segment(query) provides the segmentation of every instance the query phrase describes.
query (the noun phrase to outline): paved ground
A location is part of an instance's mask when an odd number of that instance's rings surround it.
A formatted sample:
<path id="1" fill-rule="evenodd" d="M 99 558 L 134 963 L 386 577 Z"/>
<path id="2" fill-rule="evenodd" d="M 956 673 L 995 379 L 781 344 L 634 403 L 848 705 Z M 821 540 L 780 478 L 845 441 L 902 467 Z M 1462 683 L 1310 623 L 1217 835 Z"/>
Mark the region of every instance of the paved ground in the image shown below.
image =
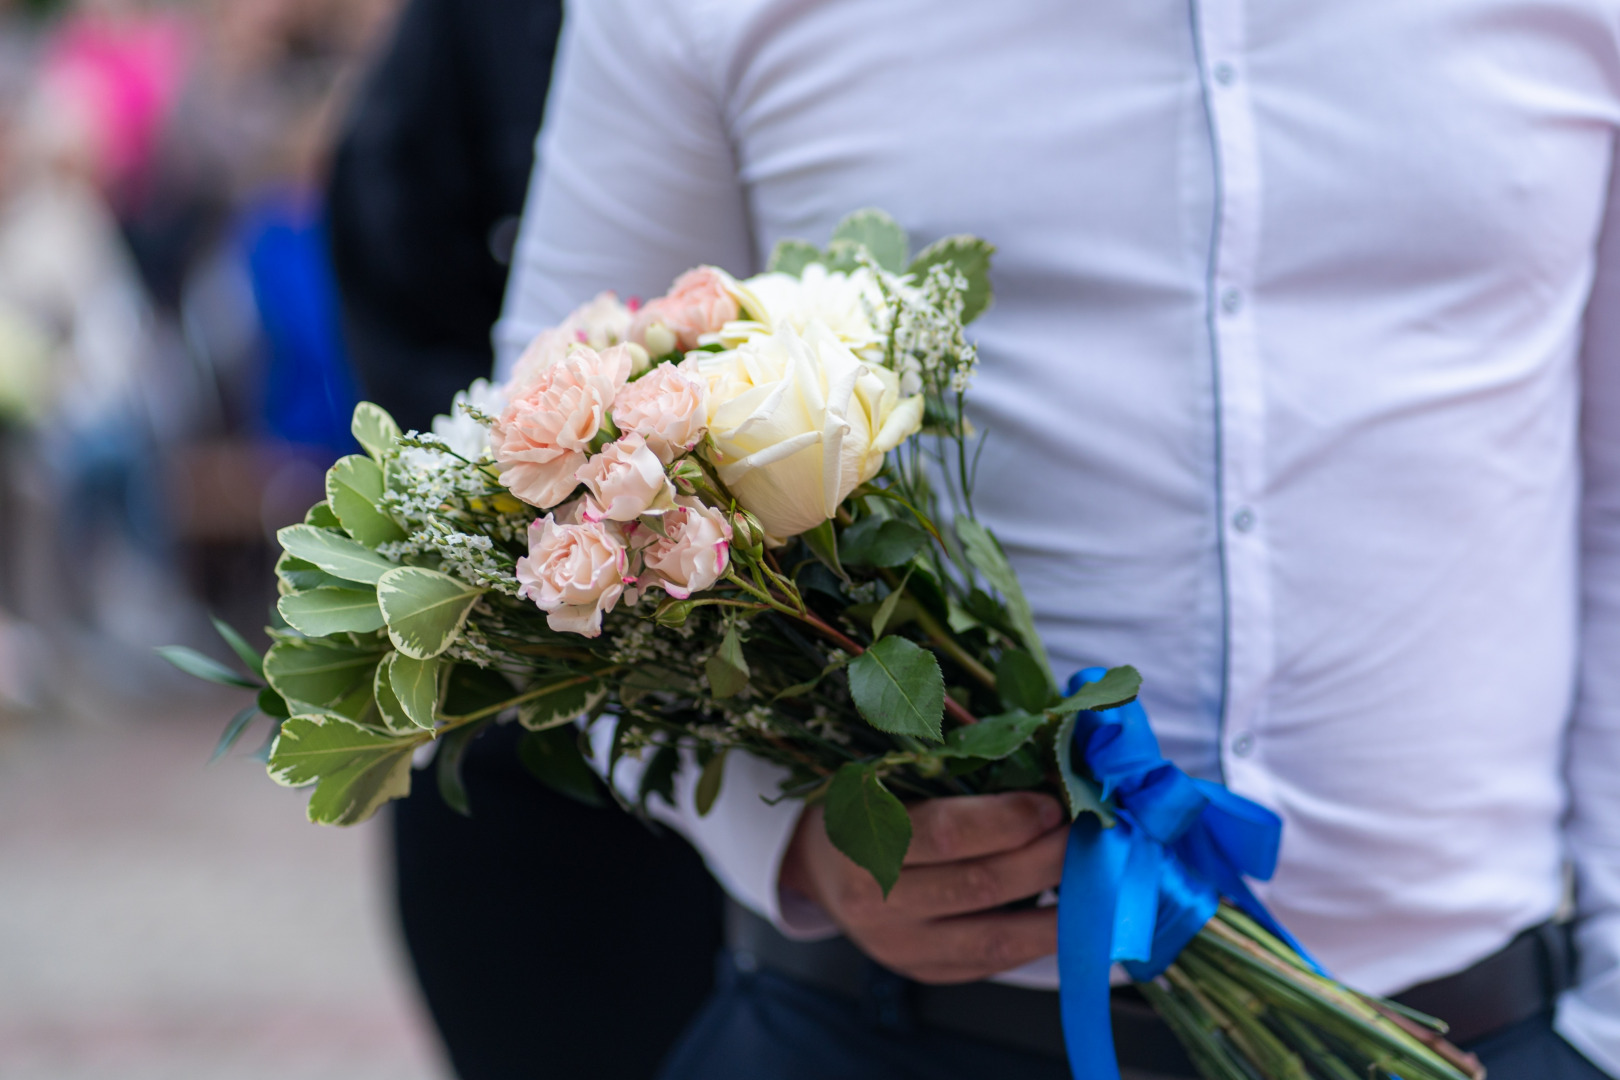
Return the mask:
<path id="1" fill-rule="evenodd" d="M 235 703 L 190 703 L 179 716 L 108 715 L 97 721 L 0 717 L 0 1079 L 21 1080 L 424 1080 L 447 1077 L 403 966 L 382 889 L 381 830 L 376 824 L 345 830 L 315 827 L 303 820 L 302 795 L 273 786 L 256 763 L 241 757 L 203 767 L 219 730 Z"/>

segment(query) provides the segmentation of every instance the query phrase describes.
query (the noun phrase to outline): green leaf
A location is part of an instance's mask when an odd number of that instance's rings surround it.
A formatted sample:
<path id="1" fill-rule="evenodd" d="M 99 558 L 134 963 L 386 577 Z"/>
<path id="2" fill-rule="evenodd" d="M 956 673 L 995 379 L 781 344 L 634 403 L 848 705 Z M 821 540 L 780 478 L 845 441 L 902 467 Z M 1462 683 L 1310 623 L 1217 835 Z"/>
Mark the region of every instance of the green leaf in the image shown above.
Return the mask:
<path id="1" fill-rule="evenodd" d="M 333 511 L 329 502 L 324 500 L 313 505 L 306 513 L 304 523 L 315 527 L 338 531 L 342 530 L 341 523 Z"/>
<path id="2" fill-rule="evenodd" d="M 925 248 L 911 264 L 908 271 L 914 282 L 921 285 L 931 267 L 937 264 L 948 264 L 963 275 L 968 284 L 964 299 L 962 318 L 964 324 L 971 322 L 986 310 L 994 299 L 989 276 L 990 260 L 996 249 L 992 244 L 971 235 L 955 235 L 943 238 Z"/>
<path id="3" fill-rule="evenodd" d="M 833 242 L 846 241 L 863 246 L 874 260 L 886 270 L 898 274 L 905 271 L 909 254 L 909 240 L 906 233 L 890 215 L 874 207 L 853 212 L 837 225 L 832 235 Z"/>
<path id="4" fill-rule="evenodd" d="M 722 748 L 705 763 L 696 786 L 694 801 L 696 810 L 699 816 L 705 816 L 709 813 L 718 797 L 722 784 L 725 763 L 728 751 Z"/>
<path id="5" fill-rule="evenodd" d="M 392 417 L 382 407 L 370 402 L 361 402 L 354 409 L 351 424 L 351 432 L 356 440 L 377 463 L 381 464 L 393 447 L 394 440 L 401 435 L 401 430 Z"/>
<path id="6" fill-rule="evenodd" d="M 494 719 L 466 725 L 451 732 L 442 739 L 436 755 L 435 767 L 438 791 L 445 804 L 462 816 L 471 816 L 470 802 L 462 773 L 462 764 L 467 747 Z"/>
<path id="7" fill-rule="evenodd" d="M 288 554 L 343 581 L 375 585 L 384 574 L 398 568 L 398 564 L 378 555 L 365 546 L 337 533 L 309 525 L 294 525 L 278 530 L 277 539 Z"/>
<path id="8" fill-rule="evenodd" d="M 1070 714 L 1082 711 L 1099 711 L 1121 706 L 1135 699 L 1140 690 L 1141 676 L 1133 666 L 1121 666 L 1109 670 L 1100 680 L 1084 685 L 1074 694 L 1064 699 L 1047 711 L 1050 715 Z"/>
<path id="9" fill-rule="evenodd" d="M 369 633 L 381 629 L 385 624 L 375 589 L 361 589 L 324 587 L 282 596 L 276 608 L 289 625 L 309 637 L 324 637 L 344 632 Z"/>
<path id="10" fill-rule="evenodd" d="M 882 638 L 891 621 L 895 616 L 901 601 L 906 598 L 906 587 L 911 577 L 910 570 L 901 581 L 879 605 L 871 620 L 872 635 L 874 640 Z M 917 607 L 913 600 L 912 607 Z M 913 619 L 916 613 L 912 613 Z"/>
<path id="11" fill-rule="evenodd" d="M 658 747 L 644 769 L 639 786 L 637 803 L 644 812 L 651 796 L 658 794 L 671 808 L 675 808 L 674 779 L 680 764 L 680 755 L 674 746 L 665 744 Z"/>
<path id="12" fill-rule="evenodd" d="M 850 274 L 861 267 L 860 254 L 865 250 L 863 246 L 851 240 L 843 239 L 835 239 L 829 245 L 821 260 L 829 271 Z"/>
<path id="13" fill-rule="evenodd" d="M 555 691 L 541 695 L 519 706 L 519 722 L 529 730 L 542 731 L 568 724 L 594 709 L 607 695 L 607 687 L 595 679 L 563 685 Z"/>
<path id="14" fill-rule="evenodd" d="M 513 684 L 500 670 L 492 667 L 482 668 L 470 663 L 454 663 L 441 659 L 439 663 L 449 665 L 449 672 L 445 679 L 444 700 L 441 711 L 445 718 L 466 716 L 505 704 L 515 696 Z"/>
<path id="15" fill-rule="evenodd" d="M 782 239 L 774 246 L 768 265 L 768 271 L 785 273 L 796 277 L 801 276 L 805 267 L 812 263 L 823 261 L 821 251 L 813 245 L 800 239 Z"/>
<path id="16" fill-rule="evenodd" d="M 211 616 L 211 620 L 217 632 L 247 668 L 258 678 L 263 679 L 262 657 L 235 629 L 216 616 Z"/>
<path id="17" fill-rule="evenodd" d="M 418 660 L 396 652 L 387 661 L 386 668 L 391 690 L 410 722 L 423 729 L 432 729 L 436 720 L 445 663 L 439 660 Z"/>
<path id="18" fill-rule="evenodd" d="M 1050 662 L 1036 629 L 1031 609 L 1018 580 L 999 543 L 990 531 L 971 518 L 959 517 L 956 521 L 956 530 L 968 562 L 981 572 L 1002 597 L 1008 616 L 1024 647 L 1034 658 L 1050 680 Z"/>
<path id="19" fill-rule="evenodd" d="M 240 675 L 204 654 L 183 646 L 163 646 L 155 650 L 164 659 L 187 674 L 217 684 L 250 689 L 259 689 L 261 684 Z"/>
<path id="20" fill-rule="evenodd" d="M 943 676 L 934 656 L 906 638 L 888 637 L 878 642 L 849 664 L 848 677 L 851 694 L 862 716 L 878 730 L 940 742 L 945 690 Z"/>
<path id="21" fill-rule="evenodd" d="M 712 694 L 716 698 L 729 698 L 739 693 L 747 686 L 751 672 L 741 647 L 741 643 L 735 625 L 729 625 L 717 652 L 705 661 L 705 670 Z"/>
<path id="22" fill-rule="evenodd" d="M 391 652 L 377 667 L 374 673 L 372 691 L 375 704 L 383 726 L 393 733 L 401 735 L 412 734 L 421 729 L 408 716 L 393 689 L 389 673 L 391 662 L 399 654 Z"/>
<path id="23" fill-rule="evenodd" d="M 384 489 L 383 473 L 377 463 L 361 455 L 350 455 L 340 459 L 326 474 L 326 499 L 347 533 L 368 548 L 405 539 L 405 533 L 395 521 L 379 508 Z"/>
<path id="24" fill-rule="evenodd" d="M 354 588 L 356 583 L 336 577 L 303 560 L 284 552 L 279 557 L 275 567 L 279 588 L 283 595 L 325 587 Z"/>
<path id="25" fill-rule="evenodd" d="M 928 545 L 929 535 L 912 521 L 898 518 L 883 520 L 873 517 L 867 517 L 845 529 L 839 540 L 839 557 L 848 564 L 883 568 L 900 566 L 909 562 Z"/>
<path id="26" fill-rule="evenodd" d="M 240 738 L 252 721 L 259 715 L 260 711 L 257 705 L 250 705 L 237 713 L 227 725 L 209 761 L 210 765 L 224 757 Z"/>
<path id="27" fill-rule="evenodd" d="M 1009 649 L 1002 653 L 995 670 L 998 694 L 1007 707 L 1033 713 L 1041 712 L 1052 700 L 1055 694 L 1045 672 L 1034 658 L 1021 650 Z"/>
<path id="28" fill-rule="evenodd" d="M 398 567 L 383 575 L 377 583 L 378 599 L 391 639 L 401 654 L 420 660 L 430 659 L 443 653 L 458 637 L 474 604 L 482 594 L 482 590 L 452 576 L 424 568 Z"/>
<path id="29" fill-rule="evenodd" d="M 976 758 L 988 760 L 999 760 L 1010 756 L 1029 741 L 1048 720 L 1044 715 L 1016 711 L 983 719 L 979 723 L 958 728 L 949 733 L 941 756 L 959 758 Z"/>
<path id="30" fill-rule="evenodd" d="M 1104 827 L 1112 827 L 1115 819 L 1112 812 L 1101 799 L 1099 790 L 1091 779 L 1082 773 L 1074 757 L 1074 737 L 1078 713 L 1071 713 L 1060 722 L 1055 741 L 1055 748 L 1066 801 L 1072 819 L 1083 813 L 1094 813 L 1100 818 Z"/>
<path id="31" fill-rule="evenodd" d="M 260 711 L 275 720 L 286 720 L 290 715 L 290 711 L 284 698 L 273 689 L 268 686 L 261 690 L 257 698 L 257 706 Z"/>
<path id="32" fill-rule="evenodd" d="M 323 824 L 352 825 L 370 818 L 384 802 L 409 794 L 412 751 L 426 739 L 422 735 L 401 739 L 333 715 L 300 715 L 284 722 L 269 755 L 268 771 L 273 781 L 288 787 L 316 785 L 307 808 L 310 821 Z"/>
<path id="33" fill-rule="evenodd" d="M 833 522 L 829 519 L 801 535 L 801 538 L 820 561 L 839 578 L 847 584 L 850 580 L 839 559 L 838 542 Z"/>
<path id="34" fill-rule="evenodd" d="M 571 727 L 560 727 L 544 732 L 527 732 L 519 744 L 519 758 L 527 770 L 554 790 L 588 806 L 599 807 L 604 805 L 599 779 L 582 755 L 579 746 L 580 733 Z"/>
<path id="35" fill-rule="evenodd" d="M 886 898 L 898 879 L 912 834 L 911 822 L 905 807 L 883 784 L 873 764 L 852 762 L 842 766 L 831 782 L 825 798 L 825 827 L 828 838 L 839 851 L 872 874 Z"/>
<path id="36" fill-rule="evenodd" d="M 265 673 L 271 687 L 286 700 L 323 708 L 337 705 L 358 686 L 371 680 L 375 666 L 384 654 L 383 648 L 360 647 L 336 641 L 311 640 L 307 641 L 281 641 L 272 646 L 265 660 Z"/>

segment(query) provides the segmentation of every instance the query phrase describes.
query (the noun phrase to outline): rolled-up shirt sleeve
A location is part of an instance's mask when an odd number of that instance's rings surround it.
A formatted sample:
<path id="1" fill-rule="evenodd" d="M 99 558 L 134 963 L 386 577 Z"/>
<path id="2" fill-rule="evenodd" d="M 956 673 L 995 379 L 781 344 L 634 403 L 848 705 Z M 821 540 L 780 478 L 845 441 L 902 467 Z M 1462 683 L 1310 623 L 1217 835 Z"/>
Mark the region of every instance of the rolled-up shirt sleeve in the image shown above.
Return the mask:
<path id="1" fill-rule="evenodd" d="M 1579 691 L 1568 739 L 1567 771 L 1570 797 L 1566 844 L 1576 872 L 1578 966 L 1576 986 L 1561 998 L 1556 1030 L 1610 1075 L 1620 1076 L 1620 173 L 1612 177 L 1608 209 L 1586 320 L 1582 367 L 1582 416 L 1583 491 L 1580 564 L 1582 609 Z"/>
<path id="2" fill-rule="evenodd" d="M 499 373 L 505 374 L 531 338 L 604 289 L 643 298 L 662 293 L 681 271 L 705 262 L 748 274 L 755 264 L 746 208 L 705 44 L 678 14 L 686 5 L 642 0 L 583 0 L 567 7 L 559 58 L 501 320 L 494 331 Z M 698 815 L 693 802 L 697 771 L 689 757 L 676 778 L 674 807 L 653 796 L 650 810 L 693 842 L 728 894 L 788 932 L 811 937 L 831 928 L 817 910 L 788 896 L 786 912 L 776 883 L 780 864 L 803 807 L 793 800 L 770 805 L 761 797 L 777 793 L 781 770 L 737 752 L 727 760 L 720 796 L 707 815 Z M 621 792 L 635 791 L 643 764 L 621 760 L 612 779 Z"/>

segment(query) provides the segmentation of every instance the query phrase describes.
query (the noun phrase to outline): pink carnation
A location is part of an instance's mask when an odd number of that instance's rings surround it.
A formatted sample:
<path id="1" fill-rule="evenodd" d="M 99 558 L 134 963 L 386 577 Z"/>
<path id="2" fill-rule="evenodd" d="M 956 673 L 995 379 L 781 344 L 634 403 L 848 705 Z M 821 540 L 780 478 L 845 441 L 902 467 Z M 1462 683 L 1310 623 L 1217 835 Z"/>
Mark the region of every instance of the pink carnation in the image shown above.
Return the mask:
<path id="1" fill-rule="evenodd" d="M 739 305 L 727 286 L 727 279 L 719 270 L 704 266 L 686 272 L 677 279 L 669 293 L 646 304 L 635 313 L 630 325 L 630 339 L 647 347 L 655 356 L 675 350 L 685 351 L 697 348 L 702 335 L 719 331 L 726 323 L 737 320 L 740 313 Z M 648 331 L 654 331 L 652 345 L 648 344 Z M 656 327 L 661 327 L 664 332 L 662 341 Z"/>
<path id="2" fill-rule="evenodd" d="M 629 522 L 652 510 L 666 510 L 672 503 L 674 493 L 661 462 L 639 434 L 631 433 L 605 447 L 578 470 L 577 477 L 590 491 L 597 505 L 585 507 L 585 517 Z"/>
<path id="3" fill-rule="evenodd" d="M 731 525 L 720 512 L 691 497 L 677 497 L 677 508 L 664 515 L 662 522 L 664 534 L 641 553 L 648 574 L 641 579 L 643 586 L 658 585 L 673 598 L 684 599 L 714 585 L 726 571 L 729 563 L 729 548 L 732 535 Z"/>
<path id="4" fill-rule="evenodd" d="M 521 594 L 546 612 L 550 629 L 593 637 L 600 635 L 603 614 L 613 609 L 625 589 L 628 554 L 616 528 L 608 523 L 559 524 L 552 514 L 529 525 L 529 554 L 517 560 L 515 571 Z"/>
<path id="5" fill-rule="evenodd" d="M 645 376 L 627 386 L 614 401 L 612 411 L 614 421 L 621 432 L 633 432 L 641 436 L 663 463 L 668 464 L 694 446 L 704 433 L 707 416 L 707 389 L 704 383 L 690 377 L 671 364 L 660 364 Z"/>
<path id="6" fill-rule="evenodd" d="M 541 508 L 552 507 L 570 495 L 577 483 L 576 473 L 587 463 L 586 451 L 601 429 L 613 401 L 630 376 L 631 356 L 628 346 L 619 345 L 600 352 L 578 345 L 524 382 L 513 381 L 509 403 L 491 429 L 491 445 L 502 481 L 517 498 Z"/>

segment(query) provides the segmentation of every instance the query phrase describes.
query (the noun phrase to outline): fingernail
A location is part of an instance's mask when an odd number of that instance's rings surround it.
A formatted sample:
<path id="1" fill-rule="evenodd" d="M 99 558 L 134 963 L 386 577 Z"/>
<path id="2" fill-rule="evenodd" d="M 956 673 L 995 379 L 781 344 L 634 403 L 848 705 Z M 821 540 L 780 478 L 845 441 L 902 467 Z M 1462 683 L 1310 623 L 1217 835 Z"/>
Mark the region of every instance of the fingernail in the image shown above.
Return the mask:
<path id="1" fill-rule="evenodd" d="M 1044 828 L 1049 830 L 1056 827 L 1063 819 L 1063 810 L 1056 800 L 1049 798 L 1043 798 L 1040 805 L 1039 818 Z"/>

